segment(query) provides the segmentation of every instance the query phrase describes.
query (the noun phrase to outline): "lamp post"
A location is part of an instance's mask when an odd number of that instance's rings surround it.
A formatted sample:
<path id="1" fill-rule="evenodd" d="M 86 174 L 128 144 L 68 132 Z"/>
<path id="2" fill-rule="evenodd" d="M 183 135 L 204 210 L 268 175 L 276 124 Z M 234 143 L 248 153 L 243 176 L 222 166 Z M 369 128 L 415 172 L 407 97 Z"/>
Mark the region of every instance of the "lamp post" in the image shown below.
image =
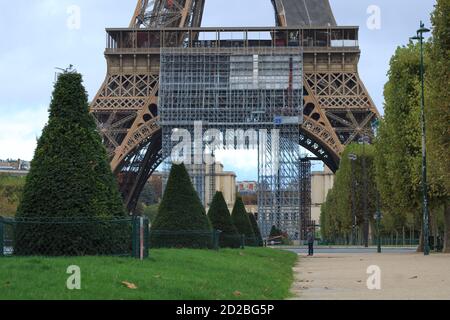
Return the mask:
<path id="1" fill-rule="evenodd" d="M 364 213 L 363 212 L 364 223 L 363 229 L 364 239 L 364 245 L 367 249 L 369 246 L 369 228 L 368 205 L 368 181 L 366 164 L 365 145 L 369 143 L 370 143 L 370 138 L 367 136 L 363 136 L 359 139 L 359 143 L 363 145 L 363 154 L 362 161 L 363 177 L 364 175 L 363 182 L 363 189 L 364 187 L 363 196 L 363 203 L 364 209 L 363 207 Z"/>
<path id="2" fill-rule="evenodd" d="M 356 227 L 356 214 L 355 209 L 356 211 L 355 190 L 354 167 L 354 163 L 357 159 L 357 155 L 352 153 L 348 155 L 348 157 L 351 163 L 351 180 L 352 190 L 351 194 L 352 206 L 352 245 L 356 245 L 356 233 L 355 235 Z"/>
<path id="3" fill-rule="evenodd" d="M 420 27 L 417 31 L 417 35 L 410 40 L 418 40 L 420 44 L 420 66 L 421 88 L 421 115 L 422 137 L 422 181 L 423 203 L 423 225 L 424 255 L 429 255 L 430 251 L 429 242 L 429 221 L 427 180 L 427 170 L 426 166 L 427 162 L 426 151 L 426 132 L 425 109 L 424 79 L 424 59 L 423 44 L 424 38 L 423 34 L 430 32 L 430 30 L 426 28 L 422 20 L 420 23 Z"/>
<path id="4" fill-rule="evenodd" d="M 376 214 L 377 228 L 377 252 L 380 253 L 381 253 L 381 229 L 380 231 L 381 225 L 381 215 L 380 200 L 380 196 L 378 190 L 377 192 L 377 210 Z"/>

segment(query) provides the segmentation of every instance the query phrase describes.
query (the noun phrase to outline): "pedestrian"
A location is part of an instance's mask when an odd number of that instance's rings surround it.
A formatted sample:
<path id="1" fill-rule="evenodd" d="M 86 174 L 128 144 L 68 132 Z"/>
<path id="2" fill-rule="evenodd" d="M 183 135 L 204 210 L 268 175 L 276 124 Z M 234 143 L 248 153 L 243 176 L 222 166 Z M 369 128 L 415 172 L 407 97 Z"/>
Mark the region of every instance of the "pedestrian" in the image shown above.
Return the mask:
<path id="1" fill-rule="evenodd" d="M 307 236 L 308 248 L 308 256 L 313 256 L 314 254 L 314 245 L 315 237 L 313 228 L 308 228 Z"/>

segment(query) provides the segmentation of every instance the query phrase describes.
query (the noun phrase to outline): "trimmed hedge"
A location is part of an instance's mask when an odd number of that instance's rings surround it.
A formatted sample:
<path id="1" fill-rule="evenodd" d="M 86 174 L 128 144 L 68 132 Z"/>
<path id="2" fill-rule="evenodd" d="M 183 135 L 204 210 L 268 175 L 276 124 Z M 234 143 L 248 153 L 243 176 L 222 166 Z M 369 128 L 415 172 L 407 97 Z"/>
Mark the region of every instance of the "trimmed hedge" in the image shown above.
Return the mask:
<path id="1" fill-rule="evenodd" d="M 94 119 L 89 112 L 87 94 L 82 82 L 82 76 L 74 72 L 65 72 L 58 77 L 51 100 L 49 120 L 38 142 L 30 172 L 27 177 L 22 198 L 16 216 L 20 219 L 59 218 L 74 218 L 101 219 L 126 217 L 125 211 L 115 178 L 111 170 L 106 150 L 98 133 Z M 49 229 L 47 225 L 33 224 L 22 224 L 17 227 L 16 233 L 15 254 L 22 255 L 70 255 L 74 252 L 87 252 L 95 254 L 98 249 L 107 254 L 108 242 L 98 240 L 96 234 L 107 232 L 104 228 L 96 225 L 89 226 L 89 230 L 74 230 L 68 234 L 66 226 Z M 47 248 L 58 248 L 52 245 L 53 241 L 63 241 L 65 245 L 49 252 Z M 83 243 L 91 243 L 87 249 Z M 82 236 L 85 241 L 77 241 Z"/>
<path id="2" fill-rule="evenodd" d="M 236 228 L 233 223 L 231 216 L 224 198 L 222 192 L 217 192 L 213 198 L 208 214 L 208 216 L 214 229 L 221 231 L 219 245 L 222 248 L 226 247 L 235 248 L 239 248 L 241 244 L 241 239 L 239 234 Z"/>
<path id="3" fill-rule="evenodd" d="M 212 229 L 210 221 L 206 215 L 205 210 L 193 186 L 190 178 L 184 164 L 173 164 L 166 187 L 162 202 L 159 207 L 158 212 L 151 227 L 151 236 L 150 234 L 151 247 L 162 248 L 208 248 L 212 246 Z"/>
<path id="4" fill-rule="evenodd" d="M 257 241 L 257 245 L 259 246 L 263 246 L 264 244 L 263 239 L 261 234 L 260 229 L 257 222 L 255 217 L 253 214 L 249 213 L 249 218 L 252 226 L 253 232 L 254 230 L 255 237 Z"/>
<path id="5" fill-rule="evenodd" d="M 256 246 L 257 242 L 248 214 L 246 211 L 242 198 L 238 196 L 232 212 L 232 220 L 240 235 L 245 235 L 246 241 L 246 245 L 251 246 Z"/>

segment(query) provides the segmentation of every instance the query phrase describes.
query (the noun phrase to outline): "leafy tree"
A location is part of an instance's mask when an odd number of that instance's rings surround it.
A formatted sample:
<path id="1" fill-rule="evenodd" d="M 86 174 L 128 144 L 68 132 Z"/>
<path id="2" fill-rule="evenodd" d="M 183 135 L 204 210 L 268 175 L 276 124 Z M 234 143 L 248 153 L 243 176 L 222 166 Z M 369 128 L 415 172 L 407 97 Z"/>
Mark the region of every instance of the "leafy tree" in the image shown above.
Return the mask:
<path id="1" fill-rule="evenodd" d="M 389 80 L 385 86 L 385 117 L 381 123 L 376 145 L 376 160 L 377 184 L 380 191 L 383 212 L 386 217 L 387 227 L 396 233 L 405 226 L 415 229 L 422 226 L 422 191 L 421 122 L 420 103 L 421 95 L 420 72 L 420 49 L 418 44 L 409 43 L 408 45 L 397 49 L 390 63 Z M 435 151 L 439 138 L 436 138 L 427 144 L 427 148 L 430 152 L 432 160 L 428 161 L 428 170 L 431 174 L 428 178 L 430 207 L 430 212 L 432 215 L 447 198 L 443 185 L 444 178 L 438 173 L 442 155 Z M 432 120 L 428 125 L 434 133 L 433 137 L 439 137 L 437 128 L 442 125 L 442 115 L 437 110 L 427 109 L 426 116 Z M 435 59 L 431 59 L 430 50 L 435 45 L 426 42 L 425 49 L 425 70 L 426 78 L 430 79 L 429 72 L 434 69 Z M 423 251 L 422 235 L 418 251 Z M 427 85 L 427 91 L 433 91 L 433 85 Z M 441 125 L 436 125 L 436 121 L 441 122 Z M 445 106 L 440 106 L 443 111 Z M 431 217 L 430 221 L 435 218 Z"/>
<path id="2" fill-rule="evenodd" d="M 134 211 L 133 214 L 137 216 L 140 216 L 144 215 L 146 205 L 142 202 L 138 202 Z"/>
<path id="3" fill-rule="evenodd" d="M 143 203 L 145 206 L 149 206 L 157 203 L 158 202 L 158 198 L 157 200 L 156 196 L 153 184 L 149 183 L 146 183 L 142 192 L 139 198 L 139 202 Z"/>
<path id="4" fill-rule="evenodd" d="M 82 218 L 86 219 L 99 218 L 124 218 L 125 212 L 115 178 L 112 174 L 106 151 L 98 134 L 94 120 L 89 111 L 87 95 L 82 83 L 82 76 L 74 72 L 65 72 L 57 78 L 49 110 L 49 120 L 39 140 L 23 192 L 23 197 L 18 209 L 17 218 L 21 219 L 52 218 Z M 111 238 L 117 238 L 117 234 L 101 225 L 91 224 L 81 228 L 78 224 L 77 228 L 66 225 L 48 226 L 34 225 L 19 225 L 16 234 L 15 254 L 28 255 L 47 254 L 45 255 L 100 254 L 111 253 L 114 242 Z"/>
<path id="5" fill-rule="evenodd" d="M 376 144 L 376 159 L 377 183 L 380 193 L 383 212 L 392 222 L 392 228 L 396 229 L 404 223 L 408 223 L 409 227 L 420 226 L 421 208 L 420 167 L 421 156 L 420 129 L 420 98 L 419 94 L 420 74 L 419 47 L 410 42 L 406 47 L 398 47 L 390 62 L 389 79 L 385 86 L 384 94 L 385 98 L 385 116 L 380 126 Z"/>
<path id="6" fill-rule="evenodd" d="M 450 111 L 450 24 L 450 2 L 447 0 L 437 0 L 435 8 L 431 19 L 433 26 L 433 37 L 430 50 L 430 63 L 426 77 L 428 90 L 427 91 L 426 115 L 427 119 L 429 175 L 431 192 L 434 196 L 434 205 L 439 212 L 439 207 L 444 207 L 443 219 L 444 225 L 444 252 L 450 253 L 450 160 L 450 142 L 449 135 Z"/>
<path id="7" fill-rule="evenodd" d="M 343 153 L 339 170 L 337 171 L 334 186 L 330 191 L 327 197 L 326 203 L 321 207 L 321 232 L 325 240 L 330 241 L 349 241 L 352 233 L 353 219 L 353 212 L 352 208 L 354 200 L 355 205 L 354 209 L 356 217 L 356 223 L 360 232 L 360 238 L 362 238 L 363 227 L 364 223 L 364 196 L 367 195 L 367 211 L 369 222 L 373 222 L 373 216 L 376 210 L 376 198 L 375 175 L 373 161 L 374 155 L 373 146 L 369 145 L 364 146 L 354 143 L 346 147 Z M 352 163 L 348 156 L 352 153 L 357 156 L 357 160 Z M 365 159 L 366 165 L 366 173 L 363 169 L 363 159 Z M 367 176 L 367 190 L 365 187 L 364 181 Z"/>
<path id="8" fill-rule="evenodd" d="M 321 233 L 324 241 L 334 242 L 338 236 L 338 232 L 335 211 L 336 205 L 334 193 L 334 189 L 331 189 L 328 193 L 325 203 L 321 207 L 321 213 L 320 217 L 321 225 Z"/>
<path id="9" fill-rule="evenodd" d="M 192 184 L 191 180 L 184 164 L 173 164 L 166 187 L 162 202 L 159 207 L 159 211 L 151 226 L 151 245 L 154 247 L 177 247 L 200 248 L 205 248 L 211 245 L 212 233 L 211 223 L 206 215 L 205 210 Z"/>
<path id="10" fill-rule="evenodd" d="M 252 227 L 253 231 L 254 231 L 258 246 L 263 246 L 264 244 L 262 236 L 256 219 L 254 215 L 250 213 L 249 212 L 249 217 Z"/>
<path id="11" fill-rule="evenodd" d="M 25 177 L 17 177 L 4 174 L 0 174 L 0 215 L 9 216 L 14 216 L 16 213 L 22 193 L 25 182 Z"/>
<path id="12" fill-rule="evenodd" d="M 147 206 L 144 207 L 144 215 L 148 217 L 151 223 L 154 221 L 158 213 L 159 207 L 158 203 L 153 205 Z"/>
<path id="13" fill-rule="evenodd" d="M 224 247 L 239 248 L 241 243 L 239 233 L 234 225 L 229 211 L 225 200 L 223 196 L 222 192 L 217 192 L 213 198 L 208 214 L 208 216 L 214 229 L 221 231 L 220 242 L 219 241 L 220 247 Z"/>
<path id="14" fill-rule="evenodd" d="M 252 226 L 241 197 L 238 196 L 233 209 L 232 214 L 232 220 L 240 235 L 245 235 L 246 239 L 246 243 L 251 246 L 256 245 L 255 236 Z"/>

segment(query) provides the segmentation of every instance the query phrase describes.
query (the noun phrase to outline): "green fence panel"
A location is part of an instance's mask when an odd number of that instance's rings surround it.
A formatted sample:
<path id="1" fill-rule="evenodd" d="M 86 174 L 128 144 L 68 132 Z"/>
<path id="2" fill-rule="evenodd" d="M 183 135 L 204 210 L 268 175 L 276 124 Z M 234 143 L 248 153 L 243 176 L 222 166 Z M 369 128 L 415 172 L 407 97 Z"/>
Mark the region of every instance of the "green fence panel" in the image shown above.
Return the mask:
<path id="1" fill-rule="evenodd" d="M 46 218 L 42 217 L 33 219 L 13 218 L 1 219 L 2 234 L 0 246 L 4 255 L 33 256 L 130 256 L 132 252 L 132 228 L 131 219 L 127 218 L 120 219 L 116 218 L 87 218 L 83 217 L 61 218 Z"/>

